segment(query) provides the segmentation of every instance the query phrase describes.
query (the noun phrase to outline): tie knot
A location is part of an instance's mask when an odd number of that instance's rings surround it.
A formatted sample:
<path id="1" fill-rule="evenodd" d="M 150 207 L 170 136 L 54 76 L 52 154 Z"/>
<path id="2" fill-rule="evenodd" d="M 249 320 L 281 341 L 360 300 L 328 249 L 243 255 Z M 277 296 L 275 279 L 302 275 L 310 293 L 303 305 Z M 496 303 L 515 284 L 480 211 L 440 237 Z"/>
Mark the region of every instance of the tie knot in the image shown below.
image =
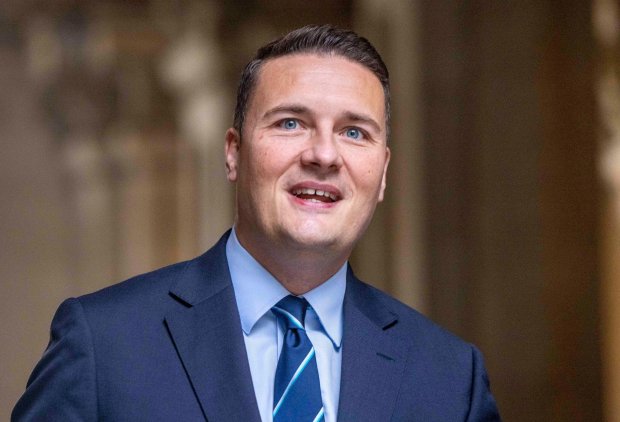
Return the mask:
<path id="1" fill-rule="evenodd" d="M 304 298 L 300 298 L 295 296 L 289 295 L 277 303 L 272 309 L 272 311 L 276 316 L 284 321 L 287 329 L 293 328 L 304 329 L 304 324 L 305 314 L 308 306 L 308 302 Z"/>

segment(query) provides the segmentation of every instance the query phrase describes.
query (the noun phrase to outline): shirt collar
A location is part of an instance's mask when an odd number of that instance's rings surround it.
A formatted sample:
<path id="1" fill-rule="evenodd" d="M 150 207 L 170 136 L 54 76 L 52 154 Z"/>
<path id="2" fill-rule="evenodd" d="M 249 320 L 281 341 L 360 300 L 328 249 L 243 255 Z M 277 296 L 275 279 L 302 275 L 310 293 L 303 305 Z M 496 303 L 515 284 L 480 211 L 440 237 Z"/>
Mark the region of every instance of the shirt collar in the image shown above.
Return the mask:
<path id="1" fill-rule="evenodd" d="M 303 295 L 312 307 L 317 315 L 325 331 L 332 341 L 335 347 L 339 348 L 342 340 L 343 324 L 343 303 L 346 286 L 347 263 L 345 262 L 337 272 L 325 282 Z"/>
<path id="2" fill-rule="evenodd" d="M 262 317 L 278 302 L 290 293 L 259 263 L 250 254 L 239 242 L 234 227 L 226 243 L 226 252 L 229 268 L 242 327 L 245 334 L 249 335 L 256 322 Z M 343 301 L 346 288 L 346 277 L 347 263 L 345 263 L 335 274 L 319 286 L 303 295 L 309 303 L 318 317 L 326 333 L 333 343 L 339 349 L 342 338 Z"/>

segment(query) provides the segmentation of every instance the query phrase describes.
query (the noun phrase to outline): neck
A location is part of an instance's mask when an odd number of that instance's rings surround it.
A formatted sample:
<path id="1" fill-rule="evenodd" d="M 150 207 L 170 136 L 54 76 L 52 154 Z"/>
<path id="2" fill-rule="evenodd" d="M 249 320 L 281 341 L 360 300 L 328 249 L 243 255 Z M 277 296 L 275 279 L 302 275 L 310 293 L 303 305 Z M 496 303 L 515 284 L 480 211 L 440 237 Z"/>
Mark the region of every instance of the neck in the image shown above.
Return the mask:
<path id="1" fill-rule="evenodd" d="M 348 259 L 350 251 L 338 253 L 328 248 L 320 247 L 308 247 L 297 245 L 283 244 L 275 245 L 271 244 L 266 245 L 245 236 L 241 233 L 236 232 L 240 244 L 291 293 L 295 295 L 301 295 L 317 287 L 326 281 L 336 273 Z"/>

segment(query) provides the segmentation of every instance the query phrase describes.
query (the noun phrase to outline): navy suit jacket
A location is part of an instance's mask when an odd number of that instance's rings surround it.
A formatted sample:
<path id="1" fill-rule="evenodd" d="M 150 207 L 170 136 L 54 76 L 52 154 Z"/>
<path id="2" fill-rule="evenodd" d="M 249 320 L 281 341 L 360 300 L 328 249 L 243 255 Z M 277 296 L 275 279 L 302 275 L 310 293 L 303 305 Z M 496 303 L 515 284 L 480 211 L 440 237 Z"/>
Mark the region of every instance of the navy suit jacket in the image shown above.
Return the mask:
<path id="1" fill-rule="evenodd" d="M 29 379 L 27 389 L 13 411 L 12 421 L 260 421 L 237 308 L 225 253 L 226 234 L 213 248 L 198 258 L 145 274 L 95 293 L 65 301 L 59 308 L 53 320 L 49 346 Z M 344 303 L 344 325 L 341 382 L 338 421 L 442 421 L 495 421 L 499 418 L 480 354 L 477 349 L 440 328 L 412 309 L 359 280 L 349 270 Z"/>

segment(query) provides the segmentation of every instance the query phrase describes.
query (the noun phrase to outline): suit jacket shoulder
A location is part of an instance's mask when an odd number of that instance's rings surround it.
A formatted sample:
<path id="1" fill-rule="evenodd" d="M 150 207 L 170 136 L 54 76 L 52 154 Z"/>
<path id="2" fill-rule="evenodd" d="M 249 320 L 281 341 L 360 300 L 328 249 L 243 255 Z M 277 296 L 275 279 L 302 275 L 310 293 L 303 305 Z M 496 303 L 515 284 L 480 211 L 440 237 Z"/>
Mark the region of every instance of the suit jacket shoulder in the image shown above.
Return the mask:
<path id="1" fill-rule="evenodd" d="M 490 392 L 488 381 L 480 353 L 475 347 L 442 328 L 413 309 L 369 285 L 362 282 L 350 271 L 348 276 L 345 300 L 345 330 L 343 340 L 343 359 L 339 421 L 393 420 L 398 421 L 416 420 L 433 421 L 498 421 L 499 417 L 494 399 Z"/>
<path id="2" fill-rule="evenodd" d="M 202 421 L 259 420 L 236 304 L 225 257 L 226 234 L 216 246 L 198 258 L 144 274 L 94 293 L 66 301 L 60 306 L 52 323 L 50 344 L 30 377 L 26 391 L 13 411 L 12 421 L 48 420 L 79 421 L 113 420 L 118 421 L 150 420 L 155 421 Z"/>
<path id="3" fill-rule="evenodd" d="M 469 351 L 472 345 L 436 323 L 418 311 L 380 290 L 357 279 L 353 284 L 358 284 L 355 288 L 360 290 L 360 295 L 366 295 L 368 302 L 377 302 L 376 307 L 384 307 L 384 312 L 388 312 L 390 316 L 386 320 L 393 319 L 393 324 L 389 327 L 393 335 L 400 336 L 413 347 L 416 346 L 425 349 L 439 349 L 445 352 L 458 352 Z M 377 310 L 372 310 L 378 314 Z"/>

